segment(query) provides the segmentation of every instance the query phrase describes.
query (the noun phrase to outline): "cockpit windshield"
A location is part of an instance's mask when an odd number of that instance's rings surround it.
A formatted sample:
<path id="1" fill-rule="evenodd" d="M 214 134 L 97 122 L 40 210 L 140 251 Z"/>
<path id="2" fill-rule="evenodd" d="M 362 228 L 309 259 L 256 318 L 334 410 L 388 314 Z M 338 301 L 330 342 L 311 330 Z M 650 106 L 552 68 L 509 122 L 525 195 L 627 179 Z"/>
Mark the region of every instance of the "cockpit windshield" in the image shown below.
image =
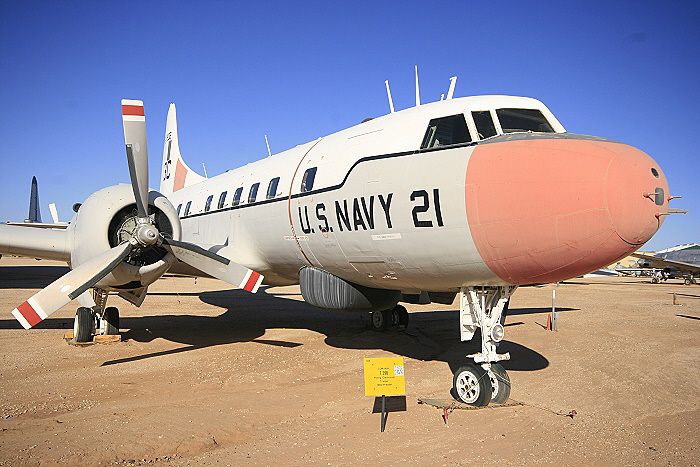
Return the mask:
<path id="1" fill-rule="evenodd" d="M 504 109 L 497 109 L 496 113 L 503 131 L 503 133 L 528 132 L 542 132 L 551 133 L 555 131 L 540 111 L 535 109 L 502 108 Z"/>

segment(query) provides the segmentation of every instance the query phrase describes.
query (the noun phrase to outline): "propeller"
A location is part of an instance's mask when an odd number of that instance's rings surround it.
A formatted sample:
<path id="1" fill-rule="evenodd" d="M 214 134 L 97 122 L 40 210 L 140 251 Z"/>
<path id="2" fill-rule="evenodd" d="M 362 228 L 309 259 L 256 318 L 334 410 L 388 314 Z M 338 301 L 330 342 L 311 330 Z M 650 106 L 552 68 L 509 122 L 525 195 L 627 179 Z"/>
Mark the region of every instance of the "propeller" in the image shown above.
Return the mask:
<path id="1" fill-rule="evenodd" d="M 129 171 L 137 207 L 139 222 L 148 222 L 147 204 L 148 198 L 148 157 L 145 118 L 143 100 L 121 100 L 122 108 L 122 115 L 124 134 Z"/>
<path id="2" fill-rule="evenodd" d="M 262 275 L 215 253 L 209 251 L 195 244 L 166 238 L 160 233 L 148 214 L 148 157 L 144 108 L 141 100 L 122 100 L 122 116 L 127 158 L 131 182 L 137 209 L 137 225 L 130 239 L 80 265 L 46 287 L 13 310 L 12 314 L 22 325 L 25 329 L 29 329 L 94 286 L 120 264 L 134 249 L 154 245 L 161 245 L 171 252 L 177 259 L 205 273 L 255 294 L 263 279 Z"/>

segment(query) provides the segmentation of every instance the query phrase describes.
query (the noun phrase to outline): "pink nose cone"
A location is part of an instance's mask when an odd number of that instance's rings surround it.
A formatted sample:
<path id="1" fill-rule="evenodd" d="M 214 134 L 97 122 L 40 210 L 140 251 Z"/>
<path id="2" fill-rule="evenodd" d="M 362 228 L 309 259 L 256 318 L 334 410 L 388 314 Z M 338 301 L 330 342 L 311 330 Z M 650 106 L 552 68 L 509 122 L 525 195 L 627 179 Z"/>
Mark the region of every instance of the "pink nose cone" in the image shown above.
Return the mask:
<path id="1" fill-rule="evenodd" d="M 622 240 L 637 247 L 645 243 L 653 236 L 660 226 L 664 218 L 661 214 L 668 211 L 668 184 L 661 170 L 652 158 L 643 152 L 630 146 L 619 145 L 618 152 L 610 163 L 607 174 L 606 195 L 610 219 L 615 230 Z"/>
<path id="2" fill-rule="evenodd" d="M 472 238 L 482 259 L 497 276 L 509 283 L 526 284 L 555 282 L 575 277 L 612 264 L 636 249 L 656 232 L 661 223 L 657 215 L 668 211 L 667 183 L 658 165 L 645 153 L 624 144 L 588 139 L 526 139 L 485 144 L 476 147 L 469 161 L 466 178 L 466 210 Z"/>

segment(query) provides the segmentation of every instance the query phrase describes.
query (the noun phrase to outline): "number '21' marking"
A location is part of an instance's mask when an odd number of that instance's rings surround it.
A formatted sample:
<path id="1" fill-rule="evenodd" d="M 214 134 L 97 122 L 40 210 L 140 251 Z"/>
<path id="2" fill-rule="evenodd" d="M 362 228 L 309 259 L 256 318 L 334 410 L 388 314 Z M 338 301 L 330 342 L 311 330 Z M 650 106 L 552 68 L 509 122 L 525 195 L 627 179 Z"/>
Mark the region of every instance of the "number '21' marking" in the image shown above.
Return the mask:
<path id="1" fill-rule="evenodd" d="M 415 201 L 420 198 L 422 198 L 422 204 L 415 205 L 412 211 L 413 222 L 415 227 L 433 227 L 433 220 L 423 220 L 418 218 L 419 214 L 428 212 L 430 209 L 430 201 L 428 192 L 425 190 L 416 190 L 411 194 L 410 201 Z M 438 226 L 444 226 L 440 205 L 439 190 L 439 189 L 433 189 L 433 201 L 435 213 L 435 218 Z"/>

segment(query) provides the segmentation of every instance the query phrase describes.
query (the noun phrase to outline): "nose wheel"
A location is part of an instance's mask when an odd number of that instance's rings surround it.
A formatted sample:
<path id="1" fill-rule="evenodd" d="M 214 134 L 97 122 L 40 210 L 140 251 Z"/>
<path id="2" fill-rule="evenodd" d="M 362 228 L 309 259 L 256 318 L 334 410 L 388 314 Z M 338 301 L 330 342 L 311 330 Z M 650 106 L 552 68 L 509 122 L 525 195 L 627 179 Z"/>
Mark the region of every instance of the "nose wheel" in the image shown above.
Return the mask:
<path id="1" fill-rule="evenodd" d="M 499 361 L 510 360 L 510 354 L 497 354 L 497 346 L 504 336 L 504 321 L 510 297 L 518 286 L 502 286 L 498 287 L 463 287 L 460 291 L 460 332 L 462 341 L 469 341 L 475 336 L 476 330 L 480 328 L 481 342 L 481 352 L 467 356 L 475 362 L 461 367 L 455 373 L 453 379 L 453 395 L 461 402 L 475 406 L 485 406 L 490 403 L 503 404 L 509 399 L 511 386 L 509 376 Z"/>
<path id="2" fill-rule="evenodd" d="M 455 373 L 453 379 L 453 388 L 455 397 L 460 401 L 469 405 L 481 407 L 488 405 L 492 398 L 492 383 L 488 374 L 484 369 L 477 365 L 468 364 L 459 368 Z"/>

